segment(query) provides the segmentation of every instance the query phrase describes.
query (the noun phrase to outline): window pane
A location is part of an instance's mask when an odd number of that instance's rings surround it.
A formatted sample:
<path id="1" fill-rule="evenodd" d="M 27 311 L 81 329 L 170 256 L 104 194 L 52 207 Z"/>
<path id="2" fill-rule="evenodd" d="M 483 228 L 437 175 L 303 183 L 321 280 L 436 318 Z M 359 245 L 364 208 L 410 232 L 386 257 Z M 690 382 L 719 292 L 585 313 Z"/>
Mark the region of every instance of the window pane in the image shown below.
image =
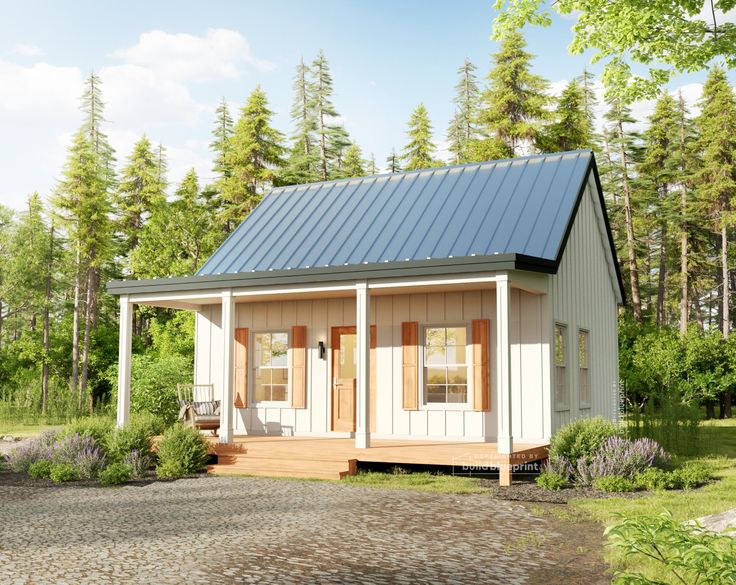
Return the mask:
<path id="1" fill-rule="evenodd" d="M 444 346 L 426 346 L 426 363 L 432 365 L 442 364 L 443 366 L 447 361 L 446 350 Z"/>
<path id="2" fill-rule="evenodd" d="M 448 384 L 467 384 L 467 367 L 447 367 L 448 377 Z"/>
<path id="3" fill-rule="evenodd" d="M 270 370 L 261 368 L 255 368 L 254 387 L 255 385 L 255 401 L 264 401 L 270 399 L 270 393 L 269 389 L 270 379 Z"/>
<path id="4" fill-rule="evenodd" d="M 467 386 L 463 385 L 449 385 L 448 388 L 447 402 L 456 404 L 459 403 L 467 403 Z"/>
<path id="5" fill-rule="evenodd" d="M 284 385 L 273 385 L 271 388 L 271 401 L 286 401 L 287 397 L 287 387 Z"/>
<path id="6" fill-rule="evenodd" d="M 446 384 L 447 379 L 446 376 L 447 372 L 446 368 L 428 367 L 427 370 L 426 381 L 428 385 L 437 384 Z"/>
<path id="7" fill-rule="evenodd" d="M 448 346 L 465 346 L 467 342 L 466 341 L 466 327 L 451 327 L 446 329 L 447 343 Z"/>
<path id="8" fill-rule="evenodd" d="M 339 359 L 340 363 L 339 378 L 356 378 L 357 374 L 357 334 L 343 334 L 340 335 L 340 352 Z"/>
<path id="9" fill-rule="evenodd" d="M 271 336 L 271 358 L 272 360 L 271 365 L 275 367 L 287 367 L 287 361 L 288 337 L 286 333 L 273 333 Z"/>
<path id="10" fill-rule="evenodd" d="M 452 364 L 466 364 L 466 345 L 460 345 L 458 346 L 448 346 L 447 351 L 447 363 Z"/>
<path id="11" fill-rule="evenodd" d="M 288 382 L 288 368 L 275 368 L 271 370 L 272 379 L 272 383 L 277 384 L 282 384 L 286 385 Z"/>
<path id="12" fill-rule="evenodd" d="M 446 403 L 446 386 L 432 385 L 427 385 L 427 403 Z"/>
<path id="13" fill-rule="evenodd" d="M 561 325 L 555 325 L 555 358 L 557 366 L 564 366 L 566 363 L 566 357 L 565 336 L 566 328 Z"/>
<path id="14" fill-rule="evenodd" d="M 579 360 L 579 368 L 588 368 L 588 332 L 580 330 L 578 338 Z"/>
<path id="15" fill-rule="evenodd" d="M 431 328 L 429 327 L 425 329 L 425 346 L 445 346 L 445 328 Z"/>
<path id="16" fill-rule="evenodd" d="M 588 383 L 588 369 L 581 369 L 579 372 L 579 378 L 580 400 L 581 404 L 586 406 L 590 404 L 590 399 Z"/>

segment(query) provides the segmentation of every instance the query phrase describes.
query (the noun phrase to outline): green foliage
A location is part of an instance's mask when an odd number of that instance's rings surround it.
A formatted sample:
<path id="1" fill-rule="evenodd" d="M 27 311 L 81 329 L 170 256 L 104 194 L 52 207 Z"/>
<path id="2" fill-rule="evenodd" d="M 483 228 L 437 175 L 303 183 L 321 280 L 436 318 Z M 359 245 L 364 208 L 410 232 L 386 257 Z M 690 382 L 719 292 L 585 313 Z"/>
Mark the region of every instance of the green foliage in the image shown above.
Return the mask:
<path id="1" fill-rule="evenodd" d="M 459 80 L 455 87 L 455 96 L 453 100 L 455 107 L 455 114 L 450 123 L 447 134 L 449 143 L 448 149 L 454 156 L 454 164 L 472 162 L 472 142 L 477 139 L 478 132 L 477 127 L 478 106 L 480 97 L 480 91 L 475 73 L 477 68 L 467 57 L 463 64 L 457 71 Z"/>
<path id="2" fill-rule="evenodd" d="M 535 480 L 536 484 L 544 489 L 553 490 L 560 490 L 568 485 L 568 479 L 565 475 L 549 470 L 544 470 Z"/>
<path id="3" fill-rule="evenodd" d="M 120 462 L 133 451 L 137 451 L 141 456 L 148 457 L 153 456 L 152 445 L 152 437 L 162 434 L 165 424 L 162 420 L 147 412 L 142 412 L 134 415 L 128 423 L 121 428 L 115 429 L 108 437 L 106 445 L 108 458 L 115 462 Z"/>
<path id="4" fill-rule="evenodd" d="M 689 461 L 682 466 L 672 471 L 673 478 L 677 486 L 686 489 L 691 489 L 707 483 L 712 478 L 712 471 L 710 467 L 707 463 L 694 461 Z"/>
<path id="5" fill-rule="evenodd" d="M 88 436 L 94 438 L 96 443 L 104 448 L 107 443 L 108 439 L 114 428 L 114 421 L 111 417 L 95 416 L 77 419 L 66 425 L 59 432 L 59 437 L 64 437 L 76 434 L 83 436 Z"/>
<path id="6" fill-rule="evenodd" d="M 61 463 L 59 464 L 53 464 L 49 473 L 49 477 L 53 482 L 58 483 L 77 481 L 82 477 L 79 470 L 75 465 L 67 463 Z"/>
<path id="7" fill-rule="evenodd" d="M 435 166 L 435 160 L 433 154 L 435 150 L 435 146 L 432 140 L 432 128 L 428 113 L 423 103 L 420 103 L 415 109 L 412 114 L 409 121 L 407 133 L 410 142 L 405 146 L 402 157 L 404 164 L 404 170 L 416 170 Z"/>
<path id="8" fill-rule="evenodd" d="M 634 483 L 637 488 L 651 491 L 660 490 L 677 489 L 679 486 L 672 471 L 653 467 L 638 474 L 634 479 Z"/>
<path id="9" fill-rule="evenodd" d="M 54 466 L 53 462 L 49 460 L 40 460 L 31 464 L 28 468 L 28 475 L 34 478 L 39 479 L 48 479 L 51 477 L 51 473 Z"/>
<path id="10" fill-rule="evenodd" d="M 536 146 L 541 152 L 557 152 L 589 148 L 593 147 L 594 131 L 593 121 L 585 108 L 585 92 L 576 79 L 570 81 L 561 94 L 554 114 L 556 118 L 554 122 L 540 129 L 537 135 Z"/>
<path id="11" fill-rule="evenodd" d="M 98 478 L 101 485 L 108 486 L 118 485 L 130 481 L 132 474 L 132 470 L 130 466 L 122 463 L 112 463 L 104 470 L 99 474 Z"/>
<path id="12" fill-rule="evenodd" d="M 611 422 L 600 417 L 576 419 L 560 428 L 551 439 L 549 452 L 550 458 L 562 457 L 573 463 L 584 457 L 589 462 L 597 450 L 607 439 L 618 434 L 618 428 Z"/>
<path id="13" fill-rule="evenodd" d="M 177 420 L 179 408 L 177 401 L 176 383 L 189 383 L 193 376 L 191 360 L 178 355 L 171 355 L 159 358 L 147 355 L 134 355 L 131 364 L 131 412 L 148 412 L 163 420 L 167 424 L 171 424 Z M 117 380 L 117 367 L 113 367 L 107 372 L 111 383 Z M 112 394 L 112 403 L 116 401 L 116 388 Z"/>
<path id="14" fill-rule="evenodd" d="M 188 311 L 177 311 L 168 319 L 163 316 L 152 317 L 149 327 L 151 343 L 148 353 L 155 356 L 159 359 L 174 355 L 180 356 L 193 363 L 194 349 L 194 343 L 195 313 Z"/>
<path id="15" fill-rule="evenodd" d="M 166 430 L 158 446 L 158 454 L 159 462 L 156 468 L 157 476 L 163 478 L 177 478 L 201 471 L 205 465 L 208 457 L 208 443 L 198 430 L 176 424 Z"/>
<path id="16" fill-rule="evenodd" d="M 594 479 L 592 483 L 593 488 L 599 490 L 607 492 L 618 493 L 634 491 L 635 487 L 635 483 L 630 479 L 618 476 L 602 476 Z"/>
<path id="17" fill-rule="evenodd" d="M 736 540 L 730 536 L 716 534 L 701 530 L 697 525 L 683 524 L 673 519 L 669 512 L 656 516 L 645 515 L 631 517 L 619 516 L 619 521 L 605 530 L 611 545 L 627 557 L 628 561 L 646 559 L 654 562 L 660 571 L 679 583 L 697 583 L 717 585 L 736 582 Z M 662 580 L 653 580 L 638 572 L 617 571 L 613 583 L 627 584 L 660 585 Z"/>
<path id="18" fill-rule="evenodd" d="M 342 167 L 340 171 L 334 178 L 338 178 L 361 177 L 366 175 L 366 170 L 365 168 L 366 162 L 362 157 L 362 152 L 359 146 L 355 141 L 349 145 L 345 152 L 344 160 L 342 162 Z"/>

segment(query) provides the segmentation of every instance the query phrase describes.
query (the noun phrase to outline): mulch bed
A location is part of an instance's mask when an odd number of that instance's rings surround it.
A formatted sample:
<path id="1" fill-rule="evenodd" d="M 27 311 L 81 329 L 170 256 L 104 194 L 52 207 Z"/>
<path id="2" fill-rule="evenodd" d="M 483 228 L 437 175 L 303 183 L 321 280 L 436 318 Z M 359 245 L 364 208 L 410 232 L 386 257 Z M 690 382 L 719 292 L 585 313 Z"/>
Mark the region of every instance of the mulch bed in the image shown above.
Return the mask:
<path id="1" fill-rule="evenodd" d="M 490 490 L 490 495 L 495 498 L 501 500 L 538 503 L 565 504 L 574 499 L 587 498 L 604 498 L 621 497 L 629 499 L 641 498 L 649 492 L 636 492 L 610 493 L 588 488 L 564 488 L 560 490 L 549 490 L 539 487 L 534 481 L 526 480 L 514 481 L 511 486 L 501 487 L 496 479 L 481 479 L 481 485 Z"/>

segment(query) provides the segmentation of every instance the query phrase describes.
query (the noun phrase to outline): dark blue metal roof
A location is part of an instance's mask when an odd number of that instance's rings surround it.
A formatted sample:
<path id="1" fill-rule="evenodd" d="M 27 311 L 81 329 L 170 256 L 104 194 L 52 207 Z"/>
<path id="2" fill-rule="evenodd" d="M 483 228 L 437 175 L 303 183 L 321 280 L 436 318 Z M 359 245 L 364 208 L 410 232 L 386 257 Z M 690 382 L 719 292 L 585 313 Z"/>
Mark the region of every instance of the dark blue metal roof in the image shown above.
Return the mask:
<path id="1" fill-rule="evenodd" d="M 592 151 L 586 150 L 350 179 L 276 188 L 272 190 L 199 270 L 198 276 L 359 265 L 504 254 L 517 254 L 544 261 L 558 263 L 581 193 L 593 164 Z"/>

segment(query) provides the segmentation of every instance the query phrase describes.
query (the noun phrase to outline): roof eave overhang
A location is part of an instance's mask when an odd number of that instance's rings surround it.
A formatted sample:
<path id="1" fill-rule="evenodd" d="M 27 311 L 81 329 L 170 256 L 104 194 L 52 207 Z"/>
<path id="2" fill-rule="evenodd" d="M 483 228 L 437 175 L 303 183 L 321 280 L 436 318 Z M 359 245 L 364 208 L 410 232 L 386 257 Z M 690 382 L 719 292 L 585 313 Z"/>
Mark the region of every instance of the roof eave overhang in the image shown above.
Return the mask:
<path id="1" fill-rule="evenodd" d="M 477 273 L 520 270 L 549 274 L 555 274 L 560 264 L 552 260 L 516 254 L 497 254 L 489 256 L 480 256 L 371 264 L 331 267 L 321 267 L 261 272 L 223 274 L 141 280 L 118 280 L 109 282 L 107 288 L 109 293 L 115 295 L 149 293 L 168 293 L 231 289 L 243 289 L 267 286 L 280 286 L 332 282 L 344 282 L 376 279 Z"/>

